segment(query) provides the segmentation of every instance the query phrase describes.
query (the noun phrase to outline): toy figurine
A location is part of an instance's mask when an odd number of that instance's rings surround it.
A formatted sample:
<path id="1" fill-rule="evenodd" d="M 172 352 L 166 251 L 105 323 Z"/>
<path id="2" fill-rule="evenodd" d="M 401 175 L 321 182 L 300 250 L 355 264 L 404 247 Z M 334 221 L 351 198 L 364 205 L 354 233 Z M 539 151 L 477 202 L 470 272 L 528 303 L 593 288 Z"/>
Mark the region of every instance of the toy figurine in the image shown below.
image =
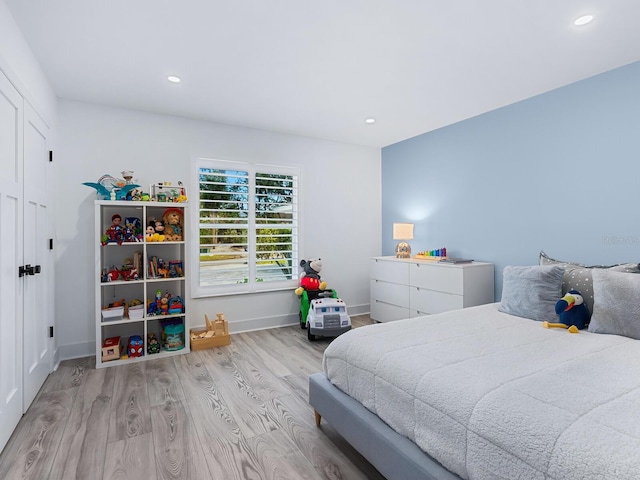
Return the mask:
<path id="1" fill-rule="evenodd" d="M 150 354 L 155 354 L 160 352 L 160 344 L 155 334 L 153 333 L 148 333 L 147 338 L 147 353 Z"/>
<path id="2" fill-rule="evenodd" d="M 126 267 L 128 268 L 123 267 L 120 271 L 120 273 L 123 279 L 127 281 L 132 280 L 138 280 L 139 276 L 137 268 L 133 267 Z"/>
<path id="3" fill-rule="evenodd" d="M 122 226 L 121 227 L 122 217 L 118 214 L 114 214 L 112 217 L 112 224 L 106 231 L 102 238 L 101 244 L 104 246 L 110 243 L 117 243 L 118 245 L 122 244 L 125 238 L 124 235 L 124 230 Z"/>
<path id="4" fill-rule="evenodd" d="M 144 349 L 143 342 L 142 338 L 138 335 L 134 335 L 129 337 L 128 348 L 128 357 L 140 357 L 144 355 Z"/>
<path id="5" fill-rule="evenodd" d="M 165 235 L 162 234 L 164 227 L 161 222 L 157 222 L 156 220 L 150 220 L 146 229 L 145 234 L 145 238 L 147 242 L 161 242 L 165 240 Z"/>
<path id="6" fill-rule="evenodd" d="M 157 238 L 154 234 L 155 241 L 154 239 L 154 242 L 162 242 L 166 239 L 166 235 L 164 233 L 164 222 L 161 220 L 156 220 L 154 223 L 154 227 L 153 227 L 158 235 Z"/>

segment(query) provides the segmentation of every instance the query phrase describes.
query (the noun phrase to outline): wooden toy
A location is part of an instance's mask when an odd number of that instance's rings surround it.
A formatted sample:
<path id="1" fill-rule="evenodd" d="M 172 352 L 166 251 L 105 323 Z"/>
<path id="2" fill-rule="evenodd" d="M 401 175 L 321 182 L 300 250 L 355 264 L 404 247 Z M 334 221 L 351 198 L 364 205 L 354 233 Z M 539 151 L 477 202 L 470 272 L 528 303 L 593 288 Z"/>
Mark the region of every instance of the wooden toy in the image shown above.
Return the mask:
<path id="1" fill-rule="evenodd" d="M 218 313 L 216 320 L 211 321 L 205 313 L 206 330 L 190 329 L 191 346 L 191 350 L 198 350 L 221 346 L 228 345 L 230 344 L 230 335 L 228 329 L 228 323 L 225 319 L 223 313 Z"/>
<path id="2" fill-rule="evenodd" d="M 119 359 L 122 349 L 121 340 L 121 336 L 111 337 L 104 340 L 102 348 L 102 362 L 108 361 L 115 360 Z"/>

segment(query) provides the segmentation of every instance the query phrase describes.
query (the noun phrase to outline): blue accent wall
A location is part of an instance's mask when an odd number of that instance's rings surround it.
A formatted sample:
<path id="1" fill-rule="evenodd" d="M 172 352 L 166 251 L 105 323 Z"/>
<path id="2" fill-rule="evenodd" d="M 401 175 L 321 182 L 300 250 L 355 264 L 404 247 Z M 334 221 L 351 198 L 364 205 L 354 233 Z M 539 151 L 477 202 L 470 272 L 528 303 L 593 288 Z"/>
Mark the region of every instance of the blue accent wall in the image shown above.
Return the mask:
<path id="1" fill-rule="evenodd" d="M 555 258 L 593 264 L 640 262 L 640 61 L 564 87 L 386 147 L 382 151 L 382 255 L 393 255 L 396 242 L 392 239 L 392 223 L 411 222 L 415 223 L 412 253 L 446 246 L 449 255 L 496 263 L 496 300 L 500 299 L 502 288 L 502 270 L 507 265 L 536 265 L 540 250 Z"/>

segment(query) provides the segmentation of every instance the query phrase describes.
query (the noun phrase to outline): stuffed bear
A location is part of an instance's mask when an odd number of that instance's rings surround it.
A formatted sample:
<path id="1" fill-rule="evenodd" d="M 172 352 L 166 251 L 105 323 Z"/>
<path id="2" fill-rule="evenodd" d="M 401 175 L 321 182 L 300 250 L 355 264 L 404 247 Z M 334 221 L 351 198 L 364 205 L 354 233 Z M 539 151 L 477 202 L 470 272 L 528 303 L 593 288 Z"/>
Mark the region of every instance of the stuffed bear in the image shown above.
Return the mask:
<path id="1" fill-rule="evenodd" d="M 181 209 L 177 208 L 169 208 L 164 211 L 163 217 L 165 232 L 165 236 L 168 241 L 183 241 L 183 213 Z"/>
<path id="2" fill-rule="evenodd" d="M 303 269 L 300 280 L 300 286 L 295 291 L 296 295 L 302 295 L 304 290 L 310 291 L 311 290 L 324 290 L 326 287 L 326 282 L 321 281 L 320 272 L 322 268 L 322 263 L 321 259 L 313 259 L 308 261 L 304 260 L 301 260 L 300 265 Z"/>
<path id="3" fill-rule="evenodd" d="M 582 296 L 578 290 L 571 290 L 561 299 L 556 302 L 555 310 L 559 317 L 560 323 L 543 322 L 543 328 L 565 328 L 571 333 L 578 333 L 578 330 L 585 329 L 588 325 L 590 317 L 589 311 L 585 304 Z"/>

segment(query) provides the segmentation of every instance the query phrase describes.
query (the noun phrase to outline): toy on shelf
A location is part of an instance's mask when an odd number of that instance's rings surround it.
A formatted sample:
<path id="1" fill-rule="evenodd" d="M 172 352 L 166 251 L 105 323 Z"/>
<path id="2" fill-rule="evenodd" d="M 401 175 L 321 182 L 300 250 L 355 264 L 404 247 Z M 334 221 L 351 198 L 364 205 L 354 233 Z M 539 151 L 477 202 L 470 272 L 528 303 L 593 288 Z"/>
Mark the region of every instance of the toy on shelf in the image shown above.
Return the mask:
<path id="1" fill-rule="evenodd" d="M 102 354 L 101 358 L 103 362 L 119 359 L 121 354 L 122 349 L 121 338 L 120 336 L 116 336 L 105 339 L 102 346 Z"/>
<path id="2" fill-rule="evenodd" d="M 184 339 L 184 325 L 180 319 L 172 319 L 165 321 L 161 321 L 162 327 L 162 332 L 161 336 L 162 340 L 162 345 L 166 351 L 182 350 L 185 346 Z"/>
<path id="3" fill-rule="evenodd" d="M 155 334 L 153 333 L 148 333 L 147 336 L 147 353 L 150 354 L 156 354 L 160 352 L 160 344 Z"/>
<path id="4" fill-rule="evenodd" d="M 126 281 L 137 280 L 141 279 L 142 273 L 142 252 L 134 252 L 133 257 L 125 258 L 121 268 L 117 268 L 113 265 L 108 269 L 103 269 L 101 273 L 101 283 L 116 281 L 120 278 Z"/>
<path id="5" fill-rule="evenodd" d="M 112 200 L 126 200 L 128 195 L 135 189 L 141 185 L 129 183 L 125 180 L 117 179 L 110 175 L 106 174 L 99 178 L 97 182 L 83 182 L 84 185 L 94 188 L 98 196 L 99 196 L 103 199 Z"/>
<path id="6" fill-rule="evenodd" d="M 121 224 L 122 222 L 122 217 L 118 214 L 114 214 L 111 219 L 111 226 L 106 230 L 104 235 L 102 236 L 101 243 L 104 247 L 104 245 L 116 243 L 116 244 L 121 245 L 124 241 L 124 229 Z"/>
<path id="7" fill-rule="evenodd" d="M 183 213 L 182 209 L 173 207 L 166 209 L 163 215 L 164 229 L 165 238 L 169 241 L 183 241 Z"/>
<path id="8" fill-rule="evenodd" d="M 124 233 L 124 242 L 141 242 L 143 238 L 142 233 L 142 228 L 141 219 L 134 217 L 127 217 L 125 220 Z"/>
<path id="9" fill-rule="evenodd" d="M 160 182 L 150 185 L 151 201 L 181 203 L 187 201 L 186 189 L 181 181 L 178 181 L 178 186 L 173 186 L 171 182 Z"/>
<path id="10" fill-rule="evenodd" d="M 124 316 L 126 303 L 124 299 L 122 299 L 108 304 L 108 306 L 102 308 L 102 317 L 103 321 L 111 321 L 122 320 Z"/>
<path id="11" fill-rule="evenodd" d="M 169 260 L 168 276 L 171 278 L 176 278 L 183 277 L 184 275 L 183 270 L 183 266 L 182 261 L 178 260 L 171 260 L 170 262 Z"/>
<path id="12" fill-rule="evenodd" d="M 144 347 L 142 337 L 139 335 L 133 335 L 129 337 L 127 353 L 129 358 L 136 357 L 140 357 L 144 355 Z"/>
<path id="13" fill-rule="evenodd" d="M 138 299 L 134 299 L 129 302 L 128 307 L 128 315 L 129 319 L 134 320 L 142 319 L 144 315 L 144 305 L 142 301 Z"/>
<path id="14" fill-rule="evenodd" d="M 173 315 L 184 313 L 183 301 L 180 296 L 169 298 L 168 303 L 168 314 Z"/>
<path id="15" fill-rule="evenodd" d="M 120 245 L 123 243 L 141 242 L 143 238 L 142 233 L 141 222 L 139 218 L 133 217 L 126 217 L 124 227 L 122 224 L 122 215 L 115 213 L 117 214 L 112 215 L 110 227 L 105 232 L 101 239 L 101 244 L 104 246 L 108 244 L 116 244 Z"/>
<path id="16" fill-rule="evenodd" d="M 106 282 L 117 281 L 120 275 L 120 271 L 113 266 L 108 271 L 107 269 L 103 269 L 101 277 L 101 281 L 104 283 Z"/>
<path id="17" fill-rule="evenodd" d="M 127 266 L 126 268 L 124 267 L 120 270 L 120 274 L 125 281 L 135 280 L 139 280 L 139 276 L 138 271 L 135 267 L 131 266 Z"/>
<path id="18" fill-rule="evenodd" d="M 206 330 L 190 329 L 191 349 L 194 350 L 198 350 L 220 346 L 229 345 L 230 343 L 230 335 L 228 329 L 228 323 L 224 317 L 224 313 L 217 313 L 217 320 L 211 321 L 205 313 Z"/>
<path id="19" fill-rule="evenodd" d="M 178 260 L 172 260 L 167 262 L 156 256 L 152 256 L 149 260 L 148 265 L 148 274 L 149 278 L 179 278 L 184 276 L 182 261 Z"/>
<path id="20" fill-rule="evenodd" d="M 178 315 L 184 313 L 184 303 L 181 296 L 174 296 L 167 292 L 163 294 L 159 288 L 155 293 L 155 297 L 153 301 L 149 300 L 147 302 L 147 316 L 170 315 Z"/>
<path id="21" fill-rule="evenodd" d="M 162 221 L 151 219 L 148 223 L 145 233 L 145 240 L 148 242 L 162 242 L 165 240 L 164 229 L 164 225 Z"/>

